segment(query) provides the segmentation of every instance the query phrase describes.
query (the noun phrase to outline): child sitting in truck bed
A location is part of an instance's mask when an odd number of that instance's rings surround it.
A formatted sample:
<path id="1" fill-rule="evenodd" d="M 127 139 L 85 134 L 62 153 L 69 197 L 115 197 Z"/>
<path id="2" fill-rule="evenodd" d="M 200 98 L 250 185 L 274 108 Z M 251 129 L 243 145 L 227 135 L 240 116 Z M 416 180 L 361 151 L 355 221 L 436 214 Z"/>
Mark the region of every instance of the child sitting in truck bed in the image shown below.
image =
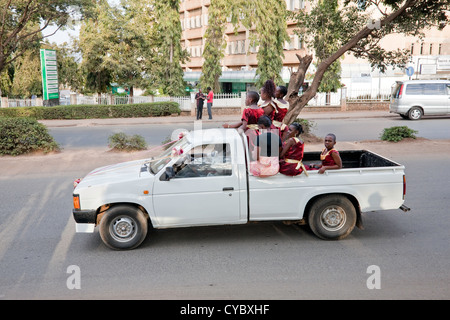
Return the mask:
<path id="1" fill-rule="evenodd" d="M 334 147 L 336 143 L 336 136 L 331 133 L 325 137 L 324 142 L 325 147 L 320 156 L 320 160 L 323 162 L 319 165 L 311 165 L 309 168 L 313 170 L 318 169 L 318 174 L 323 174 L 326 170 L 337 169 L 342 169 L 342 161 L 340 157 L 339 153 Z"/>
<path id="2" fill-rule="evenodd" d="M 264 110 L 260 107 L 257 104 L 259 100 L 259 94 L 254 91 L 249 91 L 246 98 L 245 102 L 246 106 L 242 114 L 241 121 L 233 124 L 227 124 L 229 123 L 222 124 L 223 128 L 234 128 L 241 129 L 245 132 L 248 129 L 253 129 L 257 130 L 258 126 L 257 122 L 259 118 L 264 114 Z"/>

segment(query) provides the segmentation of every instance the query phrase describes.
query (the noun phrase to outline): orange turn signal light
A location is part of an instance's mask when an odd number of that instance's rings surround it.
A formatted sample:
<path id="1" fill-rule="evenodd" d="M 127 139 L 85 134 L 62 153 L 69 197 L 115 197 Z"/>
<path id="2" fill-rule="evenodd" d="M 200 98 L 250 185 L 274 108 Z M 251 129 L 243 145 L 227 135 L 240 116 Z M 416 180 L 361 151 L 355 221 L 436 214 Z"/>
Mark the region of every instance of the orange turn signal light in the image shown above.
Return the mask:
<path id="1" fill-rule="evenodd" d="M 73 195 L 73 205 L 74 209 L 80 209 L 80 202 L 79 195 Z"/>

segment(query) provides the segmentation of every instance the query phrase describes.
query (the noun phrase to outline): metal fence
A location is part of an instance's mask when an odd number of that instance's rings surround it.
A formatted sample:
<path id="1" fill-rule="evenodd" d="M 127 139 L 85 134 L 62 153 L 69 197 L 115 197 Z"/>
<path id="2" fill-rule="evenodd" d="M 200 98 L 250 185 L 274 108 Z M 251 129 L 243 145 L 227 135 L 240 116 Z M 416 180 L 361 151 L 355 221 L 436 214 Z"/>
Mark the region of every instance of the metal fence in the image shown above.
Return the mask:
<path id="1" fill-rule="evenodd" d="M 8 107 L 27 107 L 36 106 L 36 99 L 8 99 Z"/>
<path id="2" fill-rule="evenodd" d="M 77 105 L 86 104 L 99 104 L 122 105 L 134 103 L 144 103 L 166 101 L 173 101 L 179 104 L 181 111 L 190 111 L 195 102 L 195 94 L 193 93 L 189 96 L 180 96 L 176 97 L 162 96 L 115 96 L 111 95 L 93 96 L 76 95 L 75 101 Z M 345 88 L 339 90 L 335 93 L 317 93 L 314 98 L 309 101 L 307 105 L 312 107 L 331 106 L 337 106 L 341 105 L 341 100 L 345 99 L 348 102 L 360 102 L 389 101 L 391 92 L 390 89 L 378 90 L 351 90 Z M 244 107 L 246 94 L 244 91 L 240 93 L 224 93 L 214 94 L 213 107 Z M 2 105 L 2 107 L 18 107 L 37 106 L 36 99 L 7 99 L 6 105 Z M 60 99 L 60 105 L 70 105 L 73 100 L 67 96 L 62 96 Z"/>
<path id="3" fill-rule="evenodd" d="M 380 89 L 376 88 L 378 89 L 351 90 L 347 90 L 346 97 L 346 101 L 349 102 L 361 102 L 388 101 L 390 100 L 391 90 L 390 88 L 384 89 Z"/>

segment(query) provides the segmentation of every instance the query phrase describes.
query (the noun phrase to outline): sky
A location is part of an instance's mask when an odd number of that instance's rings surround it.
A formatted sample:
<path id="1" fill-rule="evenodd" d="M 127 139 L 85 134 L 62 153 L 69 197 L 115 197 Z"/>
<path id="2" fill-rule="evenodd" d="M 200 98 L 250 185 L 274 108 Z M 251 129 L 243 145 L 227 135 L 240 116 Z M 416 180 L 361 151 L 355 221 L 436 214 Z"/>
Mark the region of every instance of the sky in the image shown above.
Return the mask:
<path id="1" fill-rule="evenodd" d="M 71 37 L 73 37 L 78 38 L 80 27 L 76 26 L 73 31 L 69 29 L 65 30 L 59 30 L 52 36 L 45 38 L 51 43 L 55 43 L 59 45 L 60 45 L 65 42 L 70 43 L 71 43 Z M 50 34 L 54 32 L 56 28 L 49 26 L 43 31 L 44 35 L 46 35 Z"/>
<path id="2" fill-rule="evenodd" d="M 71 29 L 61 30 L 61 29 L 56 32 L 55 35 L 51 36 L 47 38 L 50 43 L 56 43 L 59 45 L 65 42 L 70 43 L 71 43 L 71 36 L 77 38 L 78 38 L 79 34 L 80 27 L 81 26 L 77 25 Z M 43 31 L 44 35 L 48 35 L 54 32 L 56 28 L 52 26 L 49 26 Z M 112 6 L 116 6 L 120 4 L 120 0 L 108 0 L 109 4 Z"/>

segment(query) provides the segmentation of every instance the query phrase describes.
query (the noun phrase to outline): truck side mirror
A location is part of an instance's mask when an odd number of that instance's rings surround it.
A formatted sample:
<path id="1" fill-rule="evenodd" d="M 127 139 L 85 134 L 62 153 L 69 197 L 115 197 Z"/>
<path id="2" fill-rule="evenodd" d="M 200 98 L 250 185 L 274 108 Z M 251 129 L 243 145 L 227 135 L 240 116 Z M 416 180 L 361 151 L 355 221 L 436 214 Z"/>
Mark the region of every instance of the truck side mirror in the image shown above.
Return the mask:
<path id="1" fill-rule="evenodd" d="M 161 175 L 161 181 L 168 181 L 174 177 L 175 176 L 175 172 L 173 167 L 171 166 L 168 167 L 166 167 L 165 172 L 165 173 Z"/>

